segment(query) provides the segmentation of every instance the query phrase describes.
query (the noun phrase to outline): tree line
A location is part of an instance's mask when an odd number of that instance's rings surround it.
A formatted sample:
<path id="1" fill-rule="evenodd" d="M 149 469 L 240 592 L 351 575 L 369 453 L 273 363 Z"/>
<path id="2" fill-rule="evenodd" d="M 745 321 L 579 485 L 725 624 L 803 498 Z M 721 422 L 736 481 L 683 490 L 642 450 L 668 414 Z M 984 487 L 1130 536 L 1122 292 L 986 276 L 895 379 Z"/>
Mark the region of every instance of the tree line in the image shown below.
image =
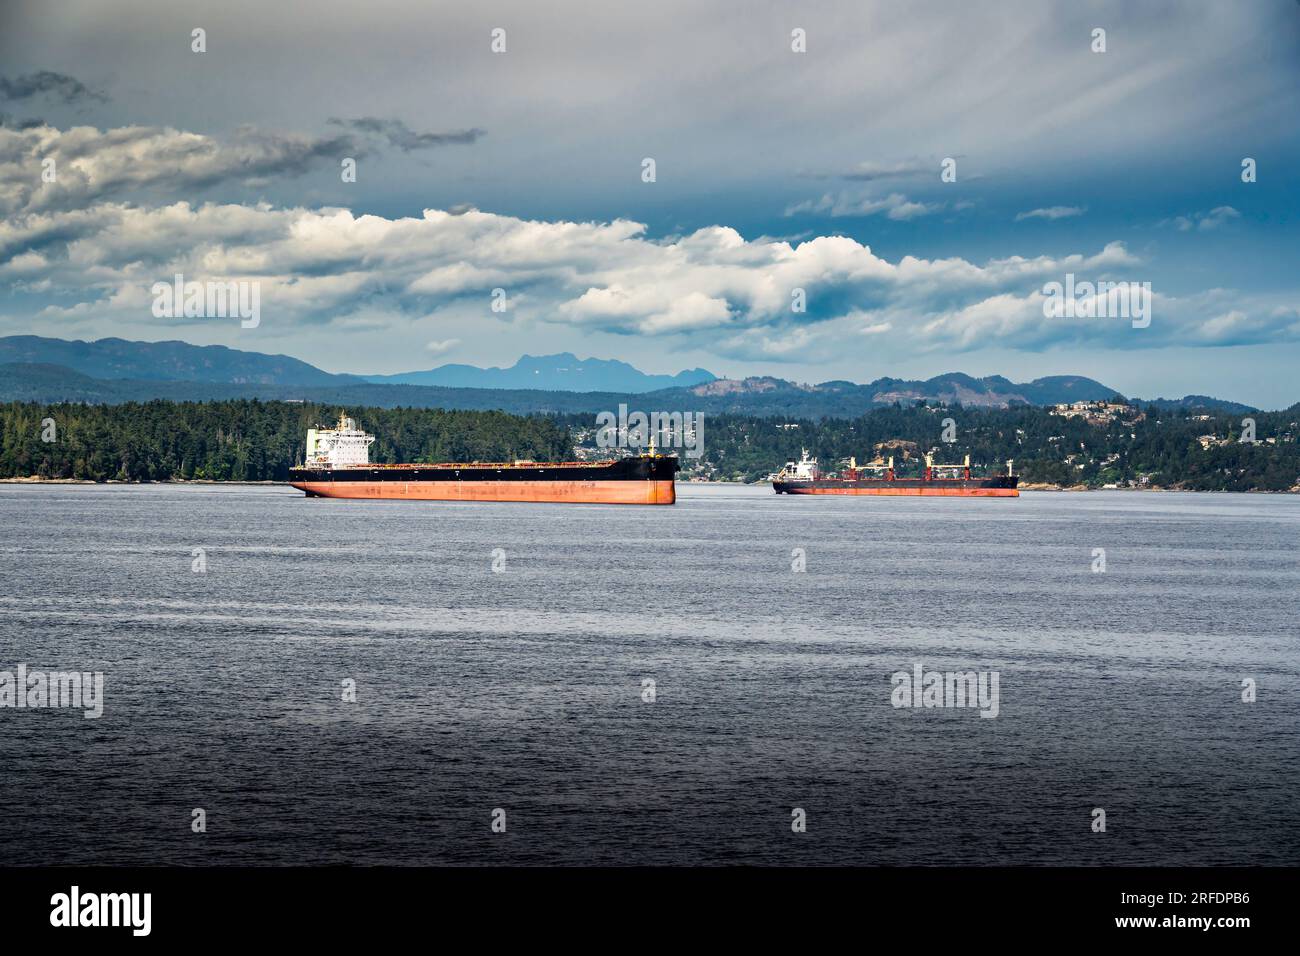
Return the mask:
<path id="1" fill-rule="evenodd" d="M 337 406 L 251 400 L 176 403 L 162 400 L 114 405 L 11 403 L 0 405 L 0 477 L 137 481 L 197 480 L 285 481 L 290 468 L 303 461 L 307 428 L 334 426 L 341 412 Z M 355 408 L 346 410 L 358 426 L 377 437 L 370 450 L 372 461 L 386 463 L 413 461 L 495 461 L 520 459 L 553 460 L 571 457 L 571 440 L 563 426 L 546 416 L 519 416 L 493 411 Z"/>
<path id="2" fill-rule="evenodd" d="M 1020 405 L 998 410 L 921 402 L 874 409 L 856 418 L 756 417 L 732 414 L 705 415 L 702 456 L 694 460 L 683 457 L 684 473 L 728 480 L 760 480 L 807 449 L 826 471 L 852 455 L 860 464 L 873 459 L 876 445 L 896 440 L 913 444 L 912 460 L 905 460 L 903 448 L 882 449 L 882 456 L 894 455 L 899 473 L 920 474 L 920 456 L 932 451 L 936 463 L 960 463 L 968 453 L 976 475 L 1003 468 L 1011 458 L 1023 482 L 1064 486 L 1143 485 L 1193 490 L 1284 491 L 1300 485 L 1300 404 L 1282 412 L 1252 412 L 1255 442 L 1244 441 L 1243 415 L 1202 409 L 1135 407 L 1106 423 L 1089 423 L 1081 417 L 1065 418 L 1039 406 Z M 592 416 L 568 415 L 563 418 L 583 445 L 595 445 Z M 1202 447 L 1203 436 L 1215 439 Z"/>
<path id="3" fill-rule="evenodd" d="M 991 409 L 918 403 L 874 409 L 856 418 L 797 419 L 724 414 L 705 416 L 701 458 L 682 457 L 685 474 L 732 480 L 760 480 L 806 448 L 828 469 L 850 455 L 867 462 L 880 442 L 908 442 L 916 447 L 908 461 L 901 446 L 890 450 L 901 473 L 919 472 L 918 456 L 930 450 L 939 462 L 956 463 L 969 453 L 977 474 L 1000 468 L 1011 458 L 1025 482 L 1063 485 L 1146 484 L 1195 490 L 1282 491 L 1300 486 L 1300 404 L 1282 412 L 1252 412 L 1255 442 L 1239 415 L 1192 409 L 1134 408 L 1102 424 L 1062 417 L 1032 406 Z M 303 460 L 307 428 L 332 426 L 341 411 L 336 405 L 250 400 L 204 402 L 154 401 L 113 405 L 13 403 L 0 405 L 0 477 L 134 481 L 205 480 L 287 480 L 290 468 Z M 376 438 L 370 460 L 382 463 L 572 459 L 575 443 L 594 451 L 595 415 L 513 414 L 495 411 L 352 407 L 346 413 Z"/>

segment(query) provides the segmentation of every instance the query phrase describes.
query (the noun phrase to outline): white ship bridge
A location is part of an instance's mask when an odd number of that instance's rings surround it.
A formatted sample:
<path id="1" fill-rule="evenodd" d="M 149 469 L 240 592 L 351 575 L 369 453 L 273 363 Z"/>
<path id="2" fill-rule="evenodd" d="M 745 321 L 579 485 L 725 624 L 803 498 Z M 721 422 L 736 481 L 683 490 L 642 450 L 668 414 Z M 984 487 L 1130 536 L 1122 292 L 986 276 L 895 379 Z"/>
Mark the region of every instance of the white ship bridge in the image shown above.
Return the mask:
<path id="1" fill-rule="evenodd" d="M 357 428 L 354 420 L 342 415 L 337 425 L 334 429 L 309 429 L 307 433 L 306 450 L 306 467 L 321 466 L 339 468 L 369 464 L 369 446 L 375 441 L 375 437 Z"/>

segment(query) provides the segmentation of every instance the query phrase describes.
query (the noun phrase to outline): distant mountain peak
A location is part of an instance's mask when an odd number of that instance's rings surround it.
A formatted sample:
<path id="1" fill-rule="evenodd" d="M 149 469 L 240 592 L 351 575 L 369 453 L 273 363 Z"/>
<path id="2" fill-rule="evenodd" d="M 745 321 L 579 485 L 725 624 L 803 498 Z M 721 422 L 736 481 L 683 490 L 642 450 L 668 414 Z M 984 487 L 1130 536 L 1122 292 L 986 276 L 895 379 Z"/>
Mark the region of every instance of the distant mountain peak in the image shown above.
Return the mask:
<path id="1" fill-rule="evenodd" d="M 768 376 L 754 376 L 743 379 L 717 379 L 699 384 L 690 389 L 694 395 L 705 396 L 750 394 L 768 392 L 784 387 L 789 388 L 800 388 L 797 384 Z"/>
<path id="2" fill-rule="evenodd" d="M 715 379 L 713 374 L 701 368 L 685 370 L 674 375 L 644 373 L 628 363 L 616 359 L 579 358 L 570 351 L 543 356 L 523 355 L 511 367 L 480 367 L 464 364 L 447 364 L 429 370 L 387 375 L 367 376 L 368 381 L 383 384 L 404 384 L 467 388 L 533 389 L 555 391 L 641 393 L 677 387 L 688 387 Z"/>
<path id="3" fill-rule="evenodd" d="M 910 380 L 884 377 L 863 385 L 844 380 L 832 380 L 813 385 L 792 382 L 769 376 L 757 376 L 740 379 L 718 379 L 695 386 L 688 391 L 699 398 L 730 399 L 734 410 L 739 411 L 748 403 L 786 399 L 791 407 L 803 407 L 806 401 L 820 396 L 827 407 L 843 408 L 847 404 L 857 404 L 862 410 L 895 403 L 908 404 L 920 401 L 987 407 L 1005 407 L 1017 403 L 1048 405 L 1066 401 L 1109 398 L 1115 393 L 1113 389 L 1081 376 L 1054 376 L 1019 385 L 1000 375 L 977 378 L 962 372 L 950 372 L 925 380 Z"/>

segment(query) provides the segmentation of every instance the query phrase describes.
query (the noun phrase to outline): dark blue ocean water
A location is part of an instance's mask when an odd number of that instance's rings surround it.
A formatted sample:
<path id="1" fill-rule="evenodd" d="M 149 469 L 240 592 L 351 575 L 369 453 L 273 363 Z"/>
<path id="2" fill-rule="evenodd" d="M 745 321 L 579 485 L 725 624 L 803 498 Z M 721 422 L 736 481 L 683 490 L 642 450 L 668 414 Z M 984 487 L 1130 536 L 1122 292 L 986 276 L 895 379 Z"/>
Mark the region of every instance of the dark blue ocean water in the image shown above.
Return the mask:
<path id="1" fill-rule="evenodd" d="M 1300 864 L 1300 497 L 1144 493 L 1026 494 L 1017 500 L 780 499 L 764 488 L 681 485 L 676 508 L 308 500 L 288 488 L 253 486 L 5 486 L 0 486 L 0 667 L 104 672 L 104 717 L 57 709 L 0 709 L 0 860 L 17 863 L 355 863 Z M 999 671 L 999 716 L 985 720 L 973 709 L 894 709 L 890 675 L 920 662 L 926 669 Z M 207 833 L 191 833 L 192 809 L 207 811 Z M 807 811 L 807 833 L 790 831 L 794 807 Z M 506 833 L 490 831 L 492 809 L 506 810 Z M 1242 702 L 1242 678 L 1256 681 L 1258 700 Z M 1106 573 L 1092 573 L 1094 548 L 1106 549 Z M 193 549 L 204 548 L 207 573 L 193 572 Z M 341 701 L 344 679 L 356 681 L 356 703 Z M 1106 810 L 1106 833 L 1091 831 L 1096 807 Z M 795 548 L 804 548 L 806 572 L 791 571 Z M 655 702 L 642 700 L 644 679 L 655 681 Z"/>

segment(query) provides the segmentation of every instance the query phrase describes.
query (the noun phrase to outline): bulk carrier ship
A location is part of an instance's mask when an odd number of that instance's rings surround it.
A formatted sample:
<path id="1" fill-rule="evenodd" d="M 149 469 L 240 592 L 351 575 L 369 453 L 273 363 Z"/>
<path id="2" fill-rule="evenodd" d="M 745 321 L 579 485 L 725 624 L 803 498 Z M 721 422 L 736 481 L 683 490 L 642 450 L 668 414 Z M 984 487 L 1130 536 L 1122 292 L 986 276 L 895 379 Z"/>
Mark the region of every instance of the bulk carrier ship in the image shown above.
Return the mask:
<path id="1" fill-rule="evenodd" d="M 680 469 L 677 457 L 650 454 L 603 461 L 546 463 L 524 460 L 505 463 L 378 464 L 369 462 L 369 447 L 376 439 L 358 428 L 353 420 L 343 416 L 334 429 L 308 429 L 305 464 L 290 469 L 290 484 L 310 497 L 470 501 L 555 502 L 668 505 L 675 503 L 675 473 Z"/>
<path id="2" fill-rule="evenodd" d="M 854 458 L 845 459 L 839 473 L 821 473 L 816 458 L 810 458 L 805 448 L 799 462 L 789 461 L 781 471 L 771 476 L 775 493 L 780 494 L 957 496 L 1018 497 L 1018 476 L 1012 472 L 1013 461 L 1006 461 L 1007 474 L 972 479 L 969 454 L 963 464 L 935 464 L 930 454 L 924 455 L 924 470 L 921 476 L 901 477 L 896 474 L 892 455 L 888 460 L 859 465 Z"/>

